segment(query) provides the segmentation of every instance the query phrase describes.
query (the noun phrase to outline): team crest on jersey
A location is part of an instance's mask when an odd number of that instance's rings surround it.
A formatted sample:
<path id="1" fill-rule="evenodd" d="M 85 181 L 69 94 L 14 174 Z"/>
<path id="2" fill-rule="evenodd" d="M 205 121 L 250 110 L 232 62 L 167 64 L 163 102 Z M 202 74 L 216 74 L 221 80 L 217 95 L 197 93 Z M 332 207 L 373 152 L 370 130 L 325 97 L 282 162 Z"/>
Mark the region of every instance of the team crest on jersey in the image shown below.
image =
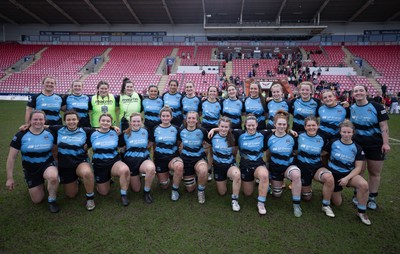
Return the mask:
<path id="1" fill-rule="evenodd" d="M 286 141 L 286 144 L 288 144 L 290 143 L 290 139 L 286 139 L 285 143 Z"/>
<path id="2" fill-rule="evenodd" d="M 368 113 L 371 113 L 373 111 L 369 108 L 367 109 Z"/>
<path id="3" fill-rule="evenodd" d="M 48 135 L 44 135 L 44 139 L 47 140 L 49 139 L 49 136 Z"/>

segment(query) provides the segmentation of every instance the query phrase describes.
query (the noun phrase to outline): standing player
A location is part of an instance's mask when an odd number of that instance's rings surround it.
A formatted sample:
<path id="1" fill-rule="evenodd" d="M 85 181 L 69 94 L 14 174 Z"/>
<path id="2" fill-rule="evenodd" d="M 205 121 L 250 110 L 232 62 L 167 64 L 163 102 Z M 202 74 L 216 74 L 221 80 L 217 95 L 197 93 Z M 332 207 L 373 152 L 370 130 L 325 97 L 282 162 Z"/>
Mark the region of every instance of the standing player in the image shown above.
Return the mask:
<path id="1" fill-rule="evenodd" d="M 237 98 L 238 93 L 235 85 L 232 84 L 228 85 L 227 90 L 228 98 L 224 99 L 222 103 L 222 116 L 228 117 L 231 120 L 232 124 L 232 129 L 242 129 L 242 116 L 244 112 L 244 109 L 243 102 Z"/>
<path id="2" fill-rule="evenodd" d="M 101 115 L 106 113 L 110 114 L 113 120 L 112 126 L 116 126 L 116 113 L 117 103 L 114 95 L 109 92 L 109 84 L 105 81 L 100 81 L 97 85 L 97 93 L 91 97 L 89 106 L 89 110 L 91 110 L 91 126 L 97 128 L 101 126 L 99 120 Z"/>
<path id="3" fill-rule="evenodd" d="M 325 90 L 321 92 L 322 98 L 322 102 L 324 103 L 318 110 L 318 114 L 320 118 L 320 127 L 318 130 L 318 134 L 322 136 L 325 140 L 329 141 L 340 137 L 338 126 L 341 123 L 347 118 L 349 118 L 349 112 L 348 108 L 344 108 L 342 105 L 337 102 L 335 92 L 331 90 Z"/>
<path id="4" fill-rule="evenodd" d="M 257 121 L 257 130 L 261 130 L 266 129 L 266 114 L 267 110 L 266 105 L 266 101 L 262 93 L 260 85 L 256 83 L 252 83 L 251 85 L 250 83 L 250 96 L 245 99 L 244 104 L 246 114 L 252 114 L 256 117 Z"/>
<path id="5" fill-rule="evenodd" d="M 129 118 L 132 113 L 139 113 L 142 111 L 141 104 L 142 100 L 142 96 L 135 91 L 133 82 L 128 78 L 124 78 L 123 83 L 121 87 L 120 95 L 116 98 L 119 106 L 119 119 L 121 128 L 121 132 L 125 130 L 129 127 Z"/>
<path id="6" fill-rule="evenodd" d="M 45 124 L 50 125 L 61 125 L 62 121 L 60 113 L 62 106 L 64 106 L 63 102 L 62 97 L 54 93 L 55 85 L 56 87 L 56 82 L 55 78 L 51 77 L 45 77 L 42 82 L 43 86 L 43 89 L 41 93 L 33 96 L 28 102 L 27 104 L 25 116 L 25 124 L 29 126 L 29 121 L 31 116 L 31 112 L 35 109 L 44 111 L 46 115 L 46 119 L 47 119 Z"/>
<path id="7" fill-rule="evenodd" d="M 269 100 L 266 105 L 267 109 L 268 116 L 267 129 L 273 129 L 275 128 L 274 123 L 274 117 L 276 113 L 278 110 L 282 110 L 288 112 L 289 112 L 289 107 L 288 103 L 284 98 L 283 88 L 281 84 L 277 83 L 276 83 L 271 86 L 270 90 L 272 95 L 272 99 Z"/>
<path id="8" fill-rule="evenodd" d="M 186 114 L 190 111 L 192 111 L 199 112 L 200 98 L 196 96 L 195 91 L 194 81 L 188 81 L 185 85 L 185 95 L 182 97 L 181 102 L 184 117 L 186 120 Z"/>
<path id="9" fill-rule="evenodd" d="M 173 118 L 170 122 L 176 126 L 181 126 L 183 121 L 182 106 L 181 102 L 182 94 L 178 92 L 178 86 L 179 88 L 178 81 L 176 80 L 170 80 L 168 84 L 168 91 L 163 94 L 162 99 L 165 105 L 169 106 L 173 113 Z"/>
<path id="10" fill-rule="evenodd" d="M 307 81 L 306 81 L 299 84 L 299 88 L 300 98 L 290 101 L 289 106 L 289 111 L 293 116 L 293 130 L 297 132 L 304 132 L 304 119 L 309 116 L 317 116 L 318 109 L 320 106 L 320 101 L 312 97 L 313 91 L 313 84 Z"/>
<path id="11" fill-rule="evenodd" d="M 65 106 L 64 105 L 62 109 L 63 111 L 68 110 L 73 110 L 78 113 L 79 119 L 79 126 L 82 127 L 91 127 L 89 115 L 89 98 L 87 95 L 83 94 L 83 82 L 76 80 L 72 82 L 71 87 L 71 93 L 66 96 L 63 98 Z"/>
<path id="12" fill-rule="evenodd" d="M 365 154 L 366 160 L 363 165 L 362 170 L 363 173 L 367 168 L 369 174 L 368 178 L 369 188 L 369 193 L 368 208 L 373 210 L 377 209 L 376 197 L 378 196 L 381 174 L 386 153 L 390 152 L 389 139 L 389 129 L 387 121 L 389 118 L 386 111 L 382 105 L 374 102 L 368 102 L 367 97 L 368 89 L 363 85 L 356 85 L 353 89 L 353 95 L 356 103 L 351 106 L 350 111 L 350 119 L 354 125 L 356 130 L 355 142 L 361 146 Z"/>

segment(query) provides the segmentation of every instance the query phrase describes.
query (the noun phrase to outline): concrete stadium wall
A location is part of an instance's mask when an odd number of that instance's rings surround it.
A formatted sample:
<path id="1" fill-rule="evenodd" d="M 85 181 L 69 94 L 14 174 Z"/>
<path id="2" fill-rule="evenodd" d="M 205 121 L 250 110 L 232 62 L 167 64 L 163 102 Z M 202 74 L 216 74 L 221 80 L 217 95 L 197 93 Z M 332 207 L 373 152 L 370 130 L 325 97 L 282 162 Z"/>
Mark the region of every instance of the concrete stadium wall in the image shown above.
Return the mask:
<path id="1" fill-rule="evenodd" d="M 80 26 L 72 25 L 52 25 L 50 26 L 37 24 L 23 25 L 3 24 L 0 30 L 0 40 L 5 41 L 20 41 L 22 35 L 33 36 L 39 36 L 39 31 L 79 31 L 116 32 L 141 32 L 162 31 L 168 33 L 163 42 L 181 42 L 186 36 L 191 36 L 195 38 L 196 42 L 206 42 L 206 36 L 265 36 L 272 35 L 276 36 L 283 35 L 306 35 L 306 31 L 294 30 L 252 30 L 248 29 L 238 30 L 220 30 L 212 31 L 203 29 L 203 25 L 132 25 L 128 24 L 122 25 L 84 25 Z M 322 32 L 326 35 L 333 35 L 332 40 L 337 41 L 354 41 L 354 36 L 363 35 L 365 30 L 395 30 L 400 27 L 400 23 L 381 24 L 375 23 L 362 23 L 340 24 L 325 24 L 321 23 L 321 25 L 326 25 L 329 27 Z M 396 41 L 400 40 L 398 35 L 388 35 L 384 37 L 380 36 L 370 36 L 369 41 Z M 144 36 L 138 41 L 153 42 L 152 36 Z M 309 41 L 320 41 L 320 36 L 315 36 Z M 82 38 L 83 42 L 88 38 Z M 99 41 L 101 38 L 97 38 Z"/>

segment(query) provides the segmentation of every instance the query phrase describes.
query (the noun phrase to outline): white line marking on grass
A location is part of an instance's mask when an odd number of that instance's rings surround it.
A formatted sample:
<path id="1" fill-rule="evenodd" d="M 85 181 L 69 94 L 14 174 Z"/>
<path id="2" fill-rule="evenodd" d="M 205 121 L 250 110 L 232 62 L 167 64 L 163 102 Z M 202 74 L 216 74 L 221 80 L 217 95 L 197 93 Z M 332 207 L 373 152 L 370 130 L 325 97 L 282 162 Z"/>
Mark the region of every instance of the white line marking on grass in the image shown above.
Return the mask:
<path id="1" fill-rule="evenodd" d="M 389 137 L 389 139 L 395 141 L 396 142 L 400 142 L 400 140 Z"/>

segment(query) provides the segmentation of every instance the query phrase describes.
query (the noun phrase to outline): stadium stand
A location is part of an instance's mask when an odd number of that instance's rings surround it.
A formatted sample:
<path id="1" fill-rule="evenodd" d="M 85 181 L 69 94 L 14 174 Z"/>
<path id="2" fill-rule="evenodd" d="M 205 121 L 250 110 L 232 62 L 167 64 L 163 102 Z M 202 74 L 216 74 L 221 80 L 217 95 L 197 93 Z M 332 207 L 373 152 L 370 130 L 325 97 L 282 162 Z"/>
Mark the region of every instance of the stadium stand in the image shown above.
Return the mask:
<path id="1" fill-rule="evenodd" d="M 386 84 L 389 90 L 396 92 L 400 91 L 400 63 L 398 60 L 400 50 L 400 46 L 391 45 L 387 46 L 377 46 L 349 46 L 347 47 L 354 56 L 359 57 L 367 61 L 374 69 L 380 73 L 382 77 L 377 77 L 377 80 L 381 85 Z"/>
<path id="2" fill-rule="evenodd" d="M 309 54 L 310 59 L 308 60 L 315 61 L 317 66 L 326 67 L 336 67 L 344 64 L 345 53 L 344 52 L 340 46 L 303 46 L 302 48 L 307 52 L 313 52 L 313 54 Z M 321 52 L 319 53 L 316 52 Z"/>
<path id="3" fill-rule="evenodd" d="M 40 59 L 35 62 L 21 73 L 15 73 L 2 82 L 3 89 L 7 92 L 18 93 L 28 91 L 31 93 L 36 93 L 40 92 L 42 88 L 40 84 L 44 76 L 52 76 L 56 78 L 57 84 L 55 91 L 58 93 L 66 93 L 69 89 L 70 85 L 72 81 L 80 78 L 82 74 L 79 73 L 82 68 L 88 61 L 94 57 L 102 54 L 106 47 L 102 46 L 49 46 L 41 55 Z"/>
<path id="4" fill-rule="evenodd" d="M 158 84 L 161 76 L 155 74 L 162 61 L 162 59 L 171 54 L 174 47 L 170 46 L 165 46 L 161 47 L 157 46 L 113 46 L 111 51 L 108 56 L 109 60 L 99 72 L 90 75 L 85 81 L 86 87 L 91 90 L 85 90 L 85 93 L 93 94 L 98 81 L 103 80 L 109 82 L 111 88 L 111 92 L 115 94 L 119 94 L 123 78 L 126 77 L 130 78 L 135 84 L 135 89 L 139 92 L 143 92 L 151 84 Z"/>

